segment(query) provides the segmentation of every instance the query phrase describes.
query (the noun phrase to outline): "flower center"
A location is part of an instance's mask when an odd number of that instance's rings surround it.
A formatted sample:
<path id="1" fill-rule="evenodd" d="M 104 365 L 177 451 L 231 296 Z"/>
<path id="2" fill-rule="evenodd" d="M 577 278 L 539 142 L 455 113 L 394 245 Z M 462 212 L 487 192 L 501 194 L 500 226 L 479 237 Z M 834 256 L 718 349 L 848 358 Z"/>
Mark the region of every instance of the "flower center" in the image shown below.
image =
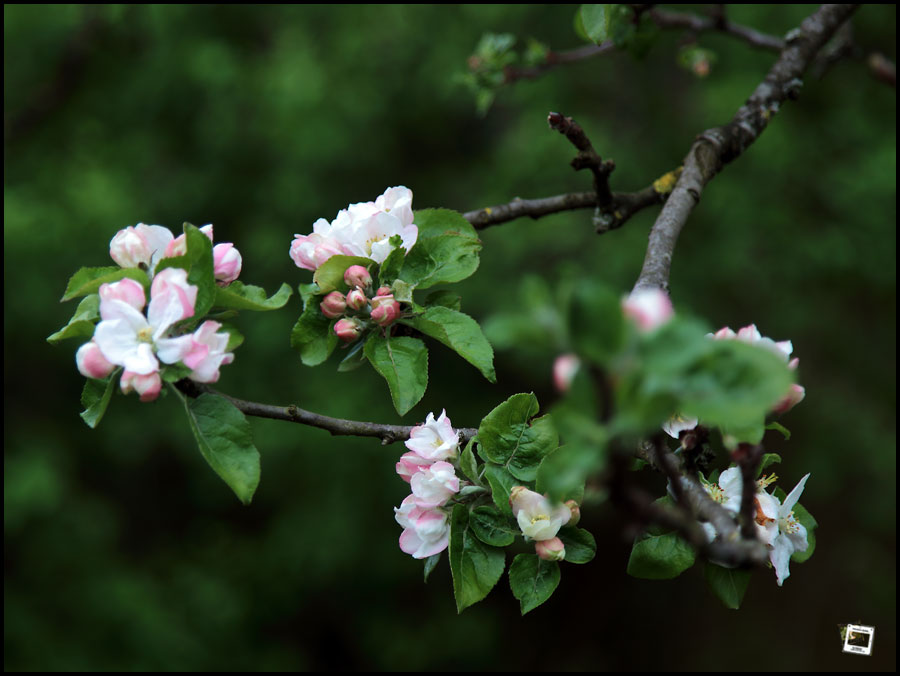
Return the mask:
<path id="1" fill-rule="evenodd" d="M 141 329 L 137 332 L 137 337 L 140 342 L 151 343 L 152 341 L 153 329 L 150 327 L 146 327 Z"/>
<path id="2" fill-rule="evenodd" d="M 759 479 L 757 480 L 758 492 L 763 490 L 773 483 L 779 478 L 774 473 L 770 475 L 764 475 Z"/>
<path id="3" fill-rule="evenodd" d="M 536 522 L 540 521 L 547 520 L 549 521 L 549 515 L 541 514 L 537 514 L 531 518 L 531 523 L 533 526 Z"/>

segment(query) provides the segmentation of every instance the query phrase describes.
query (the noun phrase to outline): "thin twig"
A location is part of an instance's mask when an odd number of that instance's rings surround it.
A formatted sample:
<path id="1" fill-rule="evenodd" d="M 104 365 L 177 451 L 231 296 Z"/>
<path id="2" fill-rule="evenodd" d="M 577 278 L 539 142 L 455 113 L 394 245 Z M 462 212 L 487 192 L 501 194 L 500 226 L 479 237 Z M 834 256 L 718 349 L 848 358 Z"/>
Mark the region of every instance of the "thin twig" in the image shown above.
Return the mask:
<path id="1" fill-rule="evenodd" d="M 694 33 L 714 31 L 721 32 L 732 35 L 746 42 L 753 47 L 779 52 L 785 47 L 785 41 L 781 38 L 763 33 L 750 28 L 728 21 L 722 13 L 712 17 L 704 17 L 696 15 L 657 8 L 653 8 L 646 13 L 660 28 L 677 28 L 686 29 Z"/>
<path id="2" fill-rule="evenodd" d="M 534 79 L 540 76 L 545 72 L 557 66 L 574 63 L 606 53 L 614 51 L 615 47 L 611 40 L 598 45 L 592 44 L 561 52 L 548 51 L 546 58 L 544 63 L 532 66 L 505 66 L 504 71 L 504 85 L 509 85 L 521 79 Z"/>
<path id="3" fill-rule="evenodd" d="M 592 172 L 594 180 L 594 188 L 596 196 L 596 206 L 602 210 L 606 210 L 611 204 L 613 198 L 608 181 L 610 173 L 615 169 L 615 163 L 610 160 L 604 162 L 594 149 L 592 144 L 583 129 L 573 118 L 551 111 L 548 116 L 548 123 L 551 128 L 562 134 L 574 145 L 579 152 L 570 164 L 576 171 L 587 168 Z"/>

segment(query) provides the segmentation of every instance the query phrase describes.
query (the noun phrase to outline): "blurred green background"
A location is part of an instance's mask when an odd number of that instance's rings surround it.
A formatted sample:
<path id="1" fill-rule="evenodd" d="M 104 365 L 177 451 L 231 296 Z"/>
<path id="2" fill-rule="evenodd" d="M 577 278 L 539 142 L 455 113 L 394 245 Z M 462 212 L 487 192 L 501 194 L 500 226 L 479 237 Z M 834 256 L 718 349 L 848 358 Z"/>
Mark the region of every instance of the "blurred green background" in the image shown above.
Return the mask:
<path id="1" fill-rule="evenodd" d="M 68 278 L 79 266 L 109 265 L 108 242 L 118 229 L 142 221 L 179 230 L 182 222 L 215 223 L 216 241 L 234 241 L 243 255 L 242 280 L 268 288 L 310 280 L 287 257 L 292 237 L 351 202 L 372 200 L 388 186 L 404 184 L 415 192 L 414 208 L 441 206 L 464 211 L 511 200 L 589 189 L 590 179 L 568 168 L 574 149 L 545 123 L 550 109 L 576 117 L 604 158 L 615 158 L 614 190 L 636 190 L 679 164 L 697 132 L 728 121 L 775 59 L 723 35 L 703 35 L 699 42 L 719 55 L 710 77 L 700 80 L 675 63 L 682 33 L 665 30 L 643 61 L 619 53 L 561 68 L 501 91 L 486 118 L 477 117 L 472 95 L 454 79 L 485 30 L 534 37 L 559 50 L 580 45 L 571 25 L 576 6 L 4 6 L 5 59 L 4 308 L 5 327 L 4 664 L 6 670 L 323 670 L 892 669 L 896 667 L 895 90 L 874 80 L 860 61 L 841 61 L 821 79 L 807 78 L 799 101 L 786 104 L 759 141 L 709 185 L 679 241 L 670 282 L 676 308 L 734 328 L 755 322 L 768 337 L 793 340 L 807 399 L 782 420 L 795 436 L 767 441 L 785 459 L 778 472 L 786 489 L 811 471 L 802 502 L 819 520 L 817 553 L 779 589 L 771 571 L 756 571 L 741 611 L 728 611 L 706 590 L 699 565 L 674 581 L 639 581 L 624 574 L 630 548 L 621 517 L 608 504 L 586 512 L 583 523 L 598 539 L 598 557 L 586 566 L 563 566 L 562 584 L 546 605 L 522 619 L 505 577 L 485 601 L 456 616 L 446 559 L 423 585 L 420 563 L 399 551 L 392 509 L 409 492 L 393 471 L 403 446 L 332 437 L 320 430 L 254 419 L 253 432 L 263 457 L 261 485 L 251 506 L 245 509 L 200 458 L 177 402 L 171 396 L 149 406 L 117 394 L 97 431 L 78 418 L 82 380 L 74 366 L 75 341 L 51 348 L 44 339 L 68 320 L 75 304 L 58 304 Z M 337 375 L 336 358 L 315 369 L 303 367 L 287 340 L 300 309 L 296 296 L 282 311 L 237 319 L 247 339 L 217 385 L 232 395 L 350 418 L 414 425 L 445 406 L 455 426 L 470 426 L 511 393 L 534 390 L 544 406 L 553 403 L 552 358 L 499 353 L 497 386 L 438 345 L 431 350 L 430 385 L 424 400 L 400 421 L 383 382 L 369 369 Z M 464 310 L 480 320 L 515 307 L 522 276 L 534 272 L 552 283 L 566 265 L 628 291 L 639 272 L 654 208 L 604 237 L 594 235 L 587 210 L 486 229 L 480 270 L 460 286 Z M 895 7 L 871 5 L 852 19 L 857 43 L 895 59 Z M 781 36 L 811 10 L 802 6 L 742 6 L 729 9 L 731 18 Z M 840 654 L 838 623 L 875 625 L 873 657 Z"/>

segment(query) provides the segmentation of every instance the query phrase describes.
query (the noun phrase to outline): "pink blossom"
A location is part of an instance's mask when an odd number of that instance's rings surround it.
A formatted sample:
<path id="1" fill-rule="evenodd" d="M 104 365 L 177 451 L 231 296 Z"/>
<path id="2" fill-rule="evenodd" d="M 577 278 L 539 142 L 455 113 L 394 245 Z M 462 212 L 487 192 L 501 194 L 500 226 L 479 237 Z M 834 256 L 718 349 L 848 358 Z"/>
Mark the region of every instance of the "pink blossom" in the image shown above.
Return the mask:
<path id="1" fill-rule="evenodd" d="M 572 512 L 567 505 L 559 505 L 555 506 L 544 496 L 528 489 L 523 486 L 516 486 L 511 489 L 509 499 L 511 508 L 522 533 L 526 536 L 537 541 L 549 540 L 555 537 L 560 528 L 571 520 Z"/>
<path id="2" fill-rule="evenodd" d="M 216 382 L 219 378 L 219 366 L 232 363 L 235 354 L 226 351 L 230 335 L 226 332 L 217 332 L 222 325 L 215 321 L 207 320 L 190 336 L 191 344 L 189 352 L 182 357 L 182 362 L 192 370 L 190 378 L 198 382 L 207 383 Z"/>
<path id="3" fill-rule="evenodd" d="M 362 325 L 356 320 L 352 318 L 345 318 L 337 321 L 334 327 L 335 334 L 343 341 L 348 343 L 354 341 L 360 336 L 362 329 Z"/>
<path id="4" fill-rule="evenodd" d="M 396 472 L 403 480 L 409 483 L 413 475 L 428 468 L 434 461 L 426 459 L 414 452 L 410 451 L 402 455 L 400 459 L 396 464 Z"/>
<path id="5" fill-rule="evenodd" d="M 187 247 L 186 236 L 184 233 L 170 241 L 165 250 L 164 258 L 183 256 L 187 253 Z M 209 238 L 210 242 L 213 242 L 213 224 L 207 224 L 199 229 Z"/>
<path id="6" fill-rule="evenodd" d="M 566 553 L 564 544 L 557 536 L 550 539 L 537 541 L 535 544 L 535 551 L 539 558 L 548 561 L 563 561 Z"/>
<path id="7" fill-rule="evenodd" d="M 355 288 L 348 292 L 346 299 L 347 306 L 354 310 L 359 310 L 365 307 L 368 303 L 368 299 L 362 289 L 358 288 Z"/>
<path id="8" fill-rule="evenodd" d="M 352 265 L 344 272 L 344 280 L 347 285 L 352 288 L 359 288 L 364 289 L 372 284 L 372 277 L 365 267 L 358 265 Z"/>
<path id="9" fill-rule="evenodd" d="M 642 332 L 648 332 L 653 330 L 665 323 L 675 314 L 669 296 L 661 289 L 657 288 L 642 288 L 634 291 L 621 302 L 624 314 L 634 320 Z"/>
<path id="10" fill-rule="evenodd" d="M 125 370 L 120 378 L 120 387 L 123 394 L 128 394 L 133 391 L 137 391 L 140 396 L 140 401 L 147 402 L 155 400 L 161 391 L 162 381 L 158 372 L 154 372 L 144 375 Z"/>
<path id="11" fill-rule="evenodd" d="M 436 421 L 433 414 L 429 412 L 424 423 L 413 428 L 410 433 L 410 438 L 405 442 L 405 446 L 429 463 L 449 459 L 457 453 L 459 441 L 458 433 L 452 428 L 450 420 L 447 416 L 444 409 Z"/>
<path id="12" fill-rule="evenodd" d="M 459 480 L 455 475 L 454 467 L 450 463 L 439 461 L 413 475 L 410 480 L 412 492 L 415 497 L 416 505 L 421 508 L 426 509 L 437 507 L 446 503 L 450 497 L 459 491 Z"/>
<path id="13" fill-rule="evenodd" d="M 796 384 L 792 384 L 790 391 L 783 399 L 778 402 L 772 410 L 773 413 L 780 414 L 784 413 L 788 411 L 805 398 L 805 389 L 803 386 Z"/>
<path id="14" fill-rule="evenodd" d="M 120 300 L 131 306 L 137 310 L 142 310 L 146 303 L 146 296 L 144 288 L 139 282 L 128 278 L 125 278 L 117 282 L 104 284 L 99 288 L 99 294 L 101 301 Z"/>
<path id="15" fill-rule="evenodd" d="M 372 321 L 380 326 L 387 326 L 394 322 L 400 315 L 400 305 L 394 298 L 392 294 L 373 297 L 371 301 L 372 308 L 371 313 L 371 317 Z"/>
<path id="16" fill-rule="evenodd" d="M 214 270 L 214 275 L 218 284 L 223 286 L 229 284 L 237 279 L 242 269 L 242 258 L 239 252 L 232 243 L 221 243 L 213 246 Z"/>
<path id="17" fill-rule="evenodd" d="M 329 319 L 334 319 L 342 316 L 346 309 L 347 304 L 344 295 L 338 291 L 333 291 L 326 295 L 320 305 L 321 312 Z"/>
<path id="18" fill-rule="evenodd" d="M 109 362 L 103 355 L 98 345 L 93 340 L 82 345 L 78 350 L 76 354 L 76 362 L 79 372 L 84 376 L 88 378 L 99 379 L 105 379 L 115 369 L 115 365 Z"/>
<path id="19" fill-rule="evenodd" d="M 187 271 L 179 268 L 166 268 L 155 276 L 151 286 L 151 305 L 153 298 L 163 297 L 168 294 L 173 294 L 179 301 L 181 308 L 180 314 L 176 321 L 193 316 L 198 291 L 198 287 L 187 282 Z"/>
<path id="20" fill-rule="evenodd" d="M 562 393 L 567 392 L 570 387 L 572 382 L 580 367 L 581 362 L 577 355 L 570 353 L 558 356 L 555 361 L 553 367 L 553 376 L 554 384 L 557 390 Z"/>
<path id="21" fill-rule="evenodd" d="M 163 226 L 140 224 L 133 226 L 129 226 L 117 232 L 110 242 L 110 256 L 120 267 L 127 268 L 142 267 L 152 272 L 157 262 L 161 259 L 166 248 L 173 238 L 172 232 Z"/>
<path id="22" fill-rule="evenodd" d="M 297 266 L 304 269 L 315 270 L 332 256 L 346 253 L 343 249 L 341 243 L 331 236 L 331 226 L 326 219 L 318 219 L 314 224 L 314 232 L 309 235 L 296 234 L 290 249 L 290 256 Z"/>
<path id="23" fill-rule="evenodd" d="M 449 543 L 450 528 L 446 513 L 438 509 L 424 509 L 416 505 L 415 496 L 409 495 L 401 504 L 400 508 L 394 508 L 396 520 L 404 529 L 399 539 L 399 543 L 401 550 L 417 559 L 423 559 L 438 553 L 446 549 Z"/>

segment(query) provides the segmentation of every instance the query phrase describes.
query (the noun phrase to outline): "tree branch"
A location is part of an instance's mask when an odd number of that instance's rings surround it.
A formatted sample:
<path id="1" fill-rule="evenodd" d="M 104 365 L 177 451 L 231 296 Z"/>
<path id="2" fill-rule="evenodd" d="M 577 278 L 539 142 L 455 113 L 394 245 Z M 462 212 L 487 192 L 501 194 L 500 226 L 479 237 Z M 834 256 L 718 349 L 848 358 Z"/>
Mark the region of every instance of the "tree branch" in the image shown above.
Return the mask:
<path id="1" fill-rule="evenodd" d="M 677 239 L 693 208 L 699 201 L 703 188 L 721 169 L 724 165 L 740 156 L 760 135 L 783 101 L 790 98 L 796 98 L 802 82 L 800 77 L 818 51 L 838 28 L 856 9 L 856 5 L 823 5 L 801 23 L 800 28 L 789 33 L 789 39 L 780 56 L 764 79 L 728 124 L 708 130 L 699 135 L 685 158 L 683 172 L 660 213 L 651 231 L 643 268 L 634 288 L 656 287 L 667 289 L 672 256 Z"/>
<path id="2" fill-rule="evenodd" d="M 185 395 L 195 398 L 205 393 L 213 394 L 224 398 L 246 415 L 290 422 L 311 426 L 329 431 L 334 436 L 350 436 L 373 437 L 381 439 L 383 446 L 408 439 L 414 426 L 391 425 L 342 419 L 323 415 L 302 409 L 294 405 L 280 406 L 264 404 L 235 398 L 207 386 L 184 378 L 175 385 Z M 478 433 L 476 428 L 459 428 L 460 443 L 464 444 Z"/>
<path id="3" fill-rule="evenodd" d="M 739 38 L 754 47 L 779 52 L 784 48 L 785 42 L 782 38 L 762 33 L 751 28 L 728 21 L 723 14 L 713 17 L 703 17 L 696 15 L 657 8 L 653 8 L 646 13 L 660 28 L 683 28 L 695 33 L 714 31 L 723 32 Z"/>
<path id="4" fill-rule="evenodd" d="M 547 71 L 559 65 L 573 63 L 616 50 L 611 40 L 598 45 L 592 44 L 560 52 L 548 51 L 545 62 L 539 65 L 518 67 L 514 66 L 505 66 L 503 85 L 509 85 L 521 79 L 535 79 Z"/>

